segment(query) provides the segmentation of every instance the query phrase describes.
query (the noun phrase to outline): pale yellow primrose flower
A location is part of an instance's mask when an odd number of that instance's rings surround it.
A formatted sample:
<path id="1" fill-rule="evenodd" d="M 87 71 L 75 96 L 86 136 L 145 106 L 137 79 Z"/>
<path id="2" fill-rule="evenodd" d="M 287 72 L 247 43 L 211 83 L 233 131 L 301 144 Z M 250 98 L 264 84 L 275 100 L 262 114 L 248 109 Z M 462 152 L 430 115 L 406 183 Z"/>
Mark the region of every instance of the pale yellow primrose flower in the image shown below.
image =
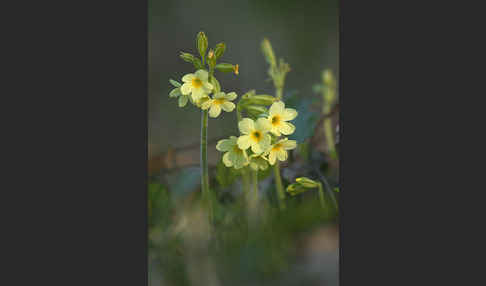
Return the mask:
<path id="1" fill-rule="evenodd" d="M 210 94 L 213 89 L 213 85 L 208 82 L 208 72 L 204 70 L 199 70 L 192 74 L 187 74 L 183 76 L 182 81 L 185 83 L 181 87 L 181 92 L 183 95 L 187 95 L 191 94 L 193 101 L 196 102 L 205 95 Z"/>
<path id="2" fill-rule="evenodd" d="M 248 157 L 246 151 L 240 149 L 237 144 L 237 137 L 232 136 L 228 139 L 224 139 L 219 141 L 216 146 L 217 151 L 226 152 L 223 156 L 222 161 L 226 167 L 232 167 L 232 166 L 236 169 L 242 168 L 248 164 Z"/>
<path id="3" fill-rule="evenodd" d="M 227 112 L 229 112 L 233 111 L 235 107 L 235 103 L 229 102 L 236 99 L 237 95 L 235 92 L 231 92 L 227 94 L 226 95 L 224 92 L 220 92 L 213 95 L 213 98 L 205 102 L 200 106 L 204 110 L 210 108 L 209 112 L 209 116 L 214 118 L 218 116 L 221 112 L 221 110 L 223 110 Z"/>
<path id="4" fill-rule="evenodd" d="M 264 152 L 270 147 L 271 141 L 271 136 L 267 133 L 271 130 L 271 125 L 267 118 L 259 118 L 256 122 L 249 118 L 245 118 L 239 122 L 238 125 L 240 131 L 243 135 L 238 138 L 237 143 L 240 149 L 247 150 L 250 146 L 253 153 L 258 154 Z"/>
<path id="5" fill-rule="evenodd" d="M 250 155 L 249 164 L 252 169 L 256 171 L 261 170 L 266 170 L 268 167 L 268 159 L 264 156 L 266 155 L 262 153 L 260 154 L 254 154 Z"/>
<path id="6" fill-rule="evenodd" d="M 275 164 L 277 157 L 279 161 L 283 161 L 287 160 L 288 156 L 287 150 L 291 150 L 296 148 L 297 144 L 295 140 L 288 140 L 288 138 L 283 138 L 285 139 L 280 140 L 271 146 L 271 148 L 266 153 L 268 154 L 268 158 L 271 165 Z"/>
<path id="7" fill-rule="evenodd" d="M 290 108 L 285 108 L 285 104 L 281 101 L 276 101 L 278 102 L 273 103 L 269 110 L 269 115 L 268 119 L 271 124 L 271 132 L 277 136 L 280 136 L 281 134 L 288 135 L 292 134 L 295 130 L 295 126 L 287 121 L 293 120 L 298 114 L 297 110 Z"/>

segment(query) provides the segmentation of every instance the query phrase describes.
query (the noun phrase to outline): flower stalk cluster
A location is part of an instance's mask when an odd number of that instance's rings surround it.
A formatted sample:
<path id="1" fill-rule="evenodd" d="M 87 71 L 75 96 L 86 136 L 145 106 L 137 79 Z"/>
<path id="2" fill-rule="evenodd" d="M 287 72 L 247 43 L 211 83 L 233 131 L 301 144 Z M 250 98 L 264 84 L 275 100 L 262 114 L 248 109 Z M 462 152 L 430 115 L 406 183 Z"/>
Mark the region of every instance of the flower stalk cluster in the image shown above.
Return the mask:
<path id="1" fill-rule="evenodd" d="M 220 115 L 222 111 L 231 112 L 237 107 L 232 103 L 237 97 L 236 92 L 223 92 L 220 84 L 214 75 L 215 70 L 223 72 L 233 72 L 237 75 L 239 72 L 239 66 L 228 63 L 216 63 L 223 55 L 226 49 L 225 43 L 220 43 L 216 45 L 214 49 L 208 49 L 208 39 L 204 32 L 199 32 L 196 37 L 196 46 L 199 57 L 187 52 L 181 52 L 180 56 L 182 60 L 192 64 L 195 70 L 193 73 L 188 73 L 182 77 L 181 83 L 170 78 L 169 82 L 175 88 L 169 92 L 169 97 L 174 98 L 178 98 L 178 106 L 182 108 L 186 106 L 188 102 L 201 110 L 201 153 L 201 186 L 203 199 L 209 211 L 210 220 L 212 221 L 213 217 L 212 203 L 209 191 L 209 177 L 207 155 L 207 142 L 208 116 L 212 118 L 216 118 Z"/>

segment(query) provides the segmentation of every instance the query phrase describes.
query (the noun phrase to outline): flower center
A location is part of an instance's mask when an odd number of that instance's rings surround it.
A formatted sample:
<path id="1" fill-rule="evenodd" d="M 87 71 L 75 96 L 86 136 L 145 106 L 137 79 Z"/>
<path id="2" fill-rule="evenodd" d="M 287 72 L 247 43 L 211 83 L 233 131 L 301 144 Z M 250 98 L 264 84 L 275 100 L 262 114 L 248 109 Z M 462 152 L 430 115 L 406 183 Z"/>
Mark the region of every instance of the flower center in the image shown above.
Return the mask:
<path id="1" fill-rule="evenodd" d="M 243 150 L 239 149 L 237 145 L 234 145 L 233 150 L 233 152 L 237 153 L 241 153 L 242 151 Z"/>
<path id="2" fill-rule="evenodd" d="M 257 131 L 255 131 L 251 133 L 251 138 L 258 143 L 262 138 L 262 136 L 261 132 Z"/>
<path id="3" fill-rule="evenodd" d="M 276 115 L 272 117 L 271 121 L 272 125 L 276 126 L 279 125 L 281 120 L 280 116 Z"/>
<path id="4" fill-rule="evenodd" d="M 282 145 L 279 143 L 280 144 L 276 144 L 272 147 L 272 151 L 280 151 L 282 149 Z"/>
<path id="5" fill-rule="evenodd" d="M 192 86 L 195 88 L 200 88 L 202 85 L 202 81 L 198 78 L 194 78 L 192 81 Z"/>
<path id="6" fill-rule="evenodd" d="M 219 105 L 223 104 L 225 101 L 225 99 L 221 99 L 223 98 L 219 99 L 214 99 L 213 102 L 214 104 Z"/>

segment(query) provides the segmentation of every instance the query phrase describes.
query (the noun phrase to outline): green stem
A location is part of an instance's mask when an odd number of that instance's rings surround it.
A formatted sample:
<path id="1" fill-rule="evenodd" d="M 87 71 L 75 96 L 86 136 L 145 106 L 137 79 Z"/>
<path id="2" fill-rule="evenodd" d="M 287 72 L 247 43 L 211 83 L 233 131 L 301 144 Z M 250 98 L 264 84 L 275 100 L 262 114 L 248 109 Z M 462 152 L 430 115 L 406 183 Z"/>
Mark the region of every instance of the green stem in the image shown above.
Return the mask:
<path id="1" fill-rule="evenodd" d="M 318 188 L 319 198 L 322 209 L 323 208 L 324 210 L 325 206 L 324 195 L 322 185 L 323 184 L 319 183 Z"/>
<path id="2" fill-rule="evenodd" d="M 324 129 L 326 141 L 328 146 L 329 154 L 332 159 L 337 159 L 337 153 L 335 148 L 334 133 L 332 126 L 331 118 L 326 118 L 324 121 Z"/>
<path id="3" fill-rule="evenodd" d="M 208 110 L 202 110 L 201 129 L 201 182 L 203 199 L 206 206 L 209 212 L 210 223 L 213 221 L 213 216 L 212 203 L 209 188 L 209 177 L 207 155 L 207 140 L 208 118 Z"/>
<path id="4" fill-rule="evenodd" d="M 279 162 L 277 161 L 274 166 L 274 172 L 276 187 L 277 191 L 277 195 L 279 202 L 279 206 L 281 210 L 285 210 L 286 208 L 285 199 L 285 195 L 283 187 L 282 180 L 280 174 Z"/>
<path id="5" fill-rule="evenodd" d="M 252 170 L 252 186 L 253 190 L 252 199 L 256 202 L 258 199 L 258 171 Z"/>
<path id="6" fill-rule="evenodd" d="M 283 95 L 283 88 L 276 88 L 276 96 L 278 100 L 281 100 Z"/>

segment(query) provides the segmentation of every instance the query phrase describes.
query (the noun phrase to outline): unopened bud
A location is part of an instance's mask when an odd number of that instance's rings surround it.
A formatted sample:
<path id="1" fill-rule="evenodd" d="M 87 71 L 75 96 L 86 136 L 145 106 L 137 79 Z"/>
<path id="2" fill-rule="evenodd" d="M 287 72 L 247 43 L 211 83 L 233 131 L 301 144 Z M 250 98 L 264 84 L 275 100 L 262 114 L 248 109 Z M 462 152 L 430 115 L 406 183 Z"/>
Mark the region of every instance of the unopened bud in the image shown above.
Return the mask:
<path id="1" fill-rule="evenodd" d="M 268 63 L 272 66 L 276 66 L 277 64 L 276 59 L 274 54 L 273 49 L 268 39 L 264 38 L 261 45 L 262 51 Z"/>
<path id="2" fill-rule="evenodd" d="M 257 117 L 262 114 L 266 113 L 267 111 L 267 109 L 266 108 L 262 106 L 252 105 L 246 105 L 248 106 L 244 106 L 244 107 L 248 113 L 249 114 L 252 116 Z"/>
<path id="3" fill-rule="evenodd" d="M 202 31 L 197 34 L 197 48 L 202 58 L 205 54 L 208 46 L 208 40 L 204 32 L 203 33 Z"/>
<path id="4" fill-rule="evenodd" d="M 220 63 L 215 66 L 215 68 L 216 70 L 224 72 L 233 72 L 234 70 L 234 65 L 227 63 Z"/>
<path id="5" fill-rule="evenodd" d="M 315 188 L 319 186 L 319 183 L 315 181 L 305 177 L 299 177 L 301 178 L 297 178 L 296 181 L 298 183 L 304 187 L 307 188 Z"/>
<path id="6" fill-rule="evenodd" d="M 227 46 L 223 43 L 220 43 L 216 45 L 215 49 L 215 53 L 216 59 L 218 59 L 224 54 L 226 47 Z"/>
<path id="7" fill-rule="evenodd" d="M 195 58 L 196 59 L 193 55 L 189 53 L 181 52 L 180 57 L 185 61 L 190 63 L 194 63 Z"/>

